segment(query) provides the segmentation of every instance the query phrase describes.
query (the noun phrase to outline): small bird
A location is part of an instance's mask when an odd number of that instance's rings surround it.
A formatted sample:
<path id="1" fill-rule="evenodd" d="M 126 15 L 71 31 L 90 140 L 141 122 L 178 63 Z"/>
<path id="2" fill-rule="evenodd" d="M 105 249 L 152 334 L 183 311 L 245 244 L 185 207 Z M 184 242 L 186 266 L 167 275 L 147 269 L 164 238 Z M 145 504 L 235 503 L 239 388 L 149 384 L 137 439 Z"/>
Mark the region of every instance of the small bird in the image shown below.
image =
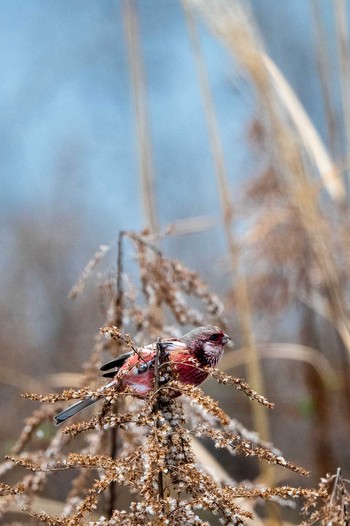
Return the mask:
<path id="1" fill-rule="evenodd" d="M 168 338 L 160 340 L 166 359 L 172 366 L 180 383 L 196 386 L 200 384 L 207 378 L 208 374 L 203 368 L 216 366 L 223 355 L 224 346 L 231 338 L 216 326 L 201 326 L 191 331 L 180 338 Z M 121 355 L 102 366 L 101 371 L 113 370 L 102 375 L 113 380 L 99 389 L 102 394 L 105 389 L 114 388 L 121 393 L 125 387 L 129 387 L 141 398 L 145 398 L 154 388 L 154 369 L 157 347 L 155 342 L 137 350 L 137 352 L 131 351 Z M 72 405 L 54 417 L 56 426 L 97 401 L 96 397 L 91 396 Z M 174 396 L 181 394 L 177 392 Z"/>

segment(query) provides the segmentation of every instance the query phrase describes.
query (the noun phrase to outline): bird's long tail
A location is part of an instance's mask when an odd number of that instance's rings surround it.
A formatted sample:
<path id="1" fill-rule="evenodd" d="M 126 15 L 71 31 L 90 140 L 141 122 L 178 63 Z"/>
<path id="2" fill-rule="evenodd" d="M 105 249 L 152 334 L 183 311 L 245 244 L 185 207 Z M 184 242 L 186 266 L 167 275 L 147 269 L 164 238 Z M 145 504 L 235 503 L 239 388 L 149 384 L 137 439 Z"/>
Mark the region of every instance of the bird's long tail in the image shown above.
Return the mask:
<path id="1" fill-rule="evenodd" d="M 54 418 L 56 425 L 59 425 L 72 416 L 73 416 L 93 404 L 99 400 L 99 396 L 91 396 L 83 400 L 81 400 L 64 410 L 60 413 L 54 416 Z M 113 386 L 114 387 L 118 384 L 113 380 L 97 390 L 101 393 Z"/>
<path id="2" fill-rule="evenodd" d="M 95 403 L 95 402 L 99 399 L 90 397 L 90 398 L 85 399 L 80 401 L 69 407 L 60 413 L 56 415 L 55 415 L 54 419 L 57 426 L 58 425 L 62 423 L 69 418 L 74 415 L 86 408 Z"/>

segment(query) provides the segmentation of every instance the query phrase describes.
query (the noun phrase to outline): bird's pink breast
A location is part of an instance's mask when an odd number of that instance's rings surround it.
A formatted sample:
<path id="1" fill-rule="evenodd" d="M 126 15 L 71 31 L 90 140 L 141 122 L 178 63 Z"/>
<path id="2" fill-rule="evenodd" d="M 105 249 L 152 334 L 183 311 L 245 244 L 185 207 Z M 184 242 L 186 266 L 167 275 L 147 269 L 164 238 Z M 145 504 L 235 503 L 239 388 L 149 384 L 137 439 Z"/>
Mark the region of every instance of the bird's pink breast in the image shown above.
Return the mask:
<path id="1" fill-rule="evenodd" d="M 192 356 L 187 353 L 177 353 L 177 356 L 171 356 L 171 360 L 178 375 L 178 378 L 181 383 L 194 385 L 196 386 L 203 382 L 207 377 L 208 373 L 202 370 L 199 366 L 198 362 Z"/>

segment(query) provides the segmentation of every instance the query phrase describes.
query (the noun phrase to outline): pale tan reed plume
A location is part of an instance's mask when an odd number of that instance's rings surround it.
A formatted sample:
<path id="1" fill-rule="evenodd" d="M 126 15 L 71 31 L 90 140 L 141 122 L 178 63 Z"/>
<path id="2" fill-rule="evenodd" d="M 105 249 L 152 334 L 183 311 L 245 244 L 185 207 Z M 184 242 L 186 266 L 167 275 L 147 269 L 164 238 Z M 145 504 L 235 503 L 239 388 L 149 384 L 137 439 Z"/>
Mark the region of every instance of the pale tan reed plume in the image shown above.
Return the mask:
<path id="1" fill-rule="evenodd" d="M 252 18 L 248 13 L 249 3 L 233 2 L 226 0 L 187 0 L 195 8 L 203 15 L 216 36 L 222 40 L 242 67 L 249 75 L 261 98 L 261 105 L 260 109 L 270 121 L 271 131 L 276 131 L 273 126 L 286 127 L 285 123 L 280 122 L 282 117 L 281 111 L 286 112 L 293 120 L 301 142 L 316 165 L 320 176 L 326 189 L 335 200 L 342 200 L 345 195 L 344 185 L 322 140 L 288 82 L 265 51 L 257 29 Z M 282 144 L 290 148 L 295 141 L 286 128 L 280 139 Z"/>
<path id="2" fill-rule="evenodd" d="M 306 148 L 304 137 L 290 123 L 290 113 L 283 101 L 288 100 L 292 103 L 290 96 L 286 97 L 285 85 L 283 81 L 283 96 L 278 96 L 281 86 L 281 78 L 274 67 L 268 67 L 265 53 L 252 19 L 239 1 L 215 0 L 209 2 L 202 0 L 189 0 L 204 16 L 216 36 L 221 39 L 247 73 L 257 92 L 260 109 L 268 135 L 267 140 L 272 160 L 278 175 L 278 182 L 283 192 L 288 198 L 308 238 L 313 257 L 322 276 L 325 293 L 321 298 L 327 306 L 326 310 L 330 312 L 333 323 L 341 338 L 348 355 L 346 361 L 349 366 L 350 350 L 350 331 L 344 294 L 334 257 L 334 249 L 332 245 L 332 234 L 323 214 L 319 201 L 319 193 L 314 181 L 312 167 L 314 162 L 305 155 L 310 150 L 310 136 L 307 142 L 309 148 Z M 336 172 L 329 172 L 328 169 L 317 173 L 323 174 L 324 185 L 331 197 L 337 201 L 341 202 L 345 193 L 341 180 L 335 176 Z M 321 165 L 332 166 L 320 141 L 315 142 L 316 135 L 313 131 L 313 150 L 319 159 L 321 150 L 323 155 Z M 272 69 L 275 75 L 271 76 Z M 325 174 L 329 174 L 325 180 Z"/>

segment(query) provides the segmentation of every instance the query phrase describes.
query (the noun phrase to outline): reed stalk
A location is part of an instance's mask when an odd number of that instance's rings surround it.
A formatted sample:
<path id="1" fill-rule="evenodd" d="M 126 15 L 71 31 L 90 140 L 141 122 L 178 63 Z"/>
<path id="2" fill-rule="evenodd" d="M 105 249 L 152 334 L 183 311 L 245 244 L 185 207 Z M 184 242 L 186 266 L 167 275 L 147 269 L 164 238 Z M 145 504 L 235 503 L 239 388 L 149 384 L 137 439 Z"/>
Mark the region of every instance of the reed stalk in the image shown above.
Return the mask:
<path id="1" fill-rule="evenodd" d="M 130 70 L 133 99 L 136 134 L 138 149 L 139 166 L 141 186 L 141 193 L 146 227 L 152 232 L 157 232 L 157 219 L 154 182 L 154 168 L 148 110 L 146 87 L 146 78 L 141 49 L 137 11 L 135 0 L 123 0 L 123 13 L 125 32 L 128 54 L 128 59 Z"/>
<path id="2" fill-rule="evenodd" d="M 221 205 L 223 225 L 228 249 L 231 279 L 237 306 L 237 314 L 240 326 L 243 345 L 247 348 L 248 359 L 246 364 L 249 383 L 255 387 L 259 392 L 264 393 L 264 382 L 259 357 L 255 343 L 254 338 L 249 298 L 245 274 L 240 267 L 239 249 L 234 236 L 234 206 L 232 201 L 227 172 L 214 102 L 206 67 L 194 18 L 188 0 L 183 0 L 184 11 L 187 23 L 190 41 L 203 100 L 204 112 L 207 124 L 210 145 Z M 251 409 L 255 428 L 264 441 L 270 441 L 269 422 L 263 407 L 257 406 Z M 273 476 L 270 468 L 261 462 L 261 470 L 271 485 L 273 482 Z"/>

